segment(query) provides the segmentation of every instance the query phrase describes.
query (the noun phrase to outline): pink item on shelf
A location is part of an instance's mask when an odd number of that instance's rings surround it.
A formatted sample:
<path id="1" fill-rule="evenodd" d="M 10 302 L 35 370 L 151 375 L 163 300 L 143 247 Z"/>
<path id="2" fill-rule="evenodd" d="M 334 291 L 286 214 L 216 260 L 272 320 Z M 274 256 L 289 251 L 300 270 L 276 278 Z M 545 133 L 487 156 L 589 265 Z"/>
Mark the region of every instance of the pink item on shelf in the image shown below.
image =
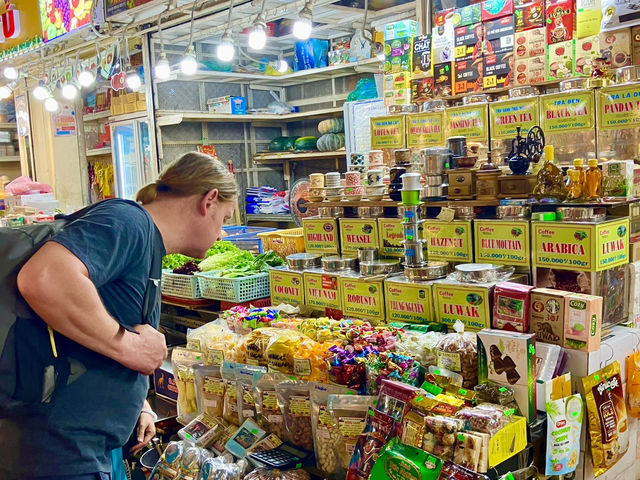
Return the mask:
<path id="1" fill-rule="evenodd" d="M 361 185 L 361 173 L 357 171 L 350 171 L 345 174 L 346 181 L 346 185 L 349 186 L 357 186 Z"/>
<path id="2" fill-rule="evenodd" d="M 5 190 L 12 195 L 21 195 L 45 193 L 52 193 L 52 187 L 46 184 L 35 182 L 26 176 L 21 176 L 6 185 Z"/>

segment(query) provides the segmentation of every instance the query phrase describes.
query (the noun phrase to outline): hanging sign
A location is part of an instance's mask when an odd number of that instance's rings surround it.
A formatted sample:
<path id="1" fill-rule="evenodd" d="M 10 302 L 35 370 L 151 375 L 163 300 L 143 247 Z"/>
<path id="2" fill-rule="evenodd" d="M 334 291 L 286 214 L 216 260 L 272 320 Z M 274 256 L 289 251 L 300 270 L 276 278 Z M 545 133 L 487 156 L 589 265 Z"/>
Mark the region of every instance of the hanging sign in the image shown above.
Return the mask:
<path id="1" fill-rule="evenodd" d="M 40 18 L 44 41 L 47 42 L 66 34 L 81 27 L 89 25 L 93 0 L 39 0 Z"/>
<path id="2" fill-rule="evenodd" d="M 640 85 L 635 84 L 629 86 L 609 88 L 598 91 L 597 96 L 598 118 L 598 129 L 605 129 L 632 128 L 640 126 Z"/>
<path id="3" fill-rule="evenodd" d="M 593 96 L 591 92 L 579 92 L 577 93 L 564 93 L 549 95 L 541 97 L 542 127 L 545 134 L 569 131 L 579 131 L 592 129 L 594 125 L 594 113 Z"/>
<path id="4" fill-rule="evenodd" d="M 421 148 L 433 146 L 443 146 L 445 141 L 444 134 L 444 117 L 443 112 L 433 112 L 431 113 L 425 113 L 407 116 L 407 148 Z"/>
<path id="5" fill-rule="evenodd" d="M 371 149 L 394 148 L 405 148 L 405 116 L 401 115 L 396 116 L 374 117 L 370 119 L 371 131 Z"/>
<path id="6" fill-rule="evenodd" d="M 487 115 L 487 108 L 486 104 L 481 104 L 474 106 L 449 108 L 445 111 L 446 137 L 459 136 L 463 136 L 468 139 L 483 140 L 488 140 Z"/>
<path id="7" fill-rule="evenodd" d="M 539 125 L 539 111 L 537 98 L 531 98 L 529 99 L 517 100 L 505 102 L 496 102 L 489 105 L 491 132 L 491 139 L 511 139 L 515 137 L 517 132 L 517 126 L 521 127 L 521 131 L 524 135 L 531 127 Z"/>
<path id="8" fill-rule="evenodd" d="M 33 49 L 43 44 L 42 35 L 42 29 L 39 18 L 39 7 L 38 0 L 20 0 L 20 5 L 6 2 L 0 2 L 0 61 Z"/>

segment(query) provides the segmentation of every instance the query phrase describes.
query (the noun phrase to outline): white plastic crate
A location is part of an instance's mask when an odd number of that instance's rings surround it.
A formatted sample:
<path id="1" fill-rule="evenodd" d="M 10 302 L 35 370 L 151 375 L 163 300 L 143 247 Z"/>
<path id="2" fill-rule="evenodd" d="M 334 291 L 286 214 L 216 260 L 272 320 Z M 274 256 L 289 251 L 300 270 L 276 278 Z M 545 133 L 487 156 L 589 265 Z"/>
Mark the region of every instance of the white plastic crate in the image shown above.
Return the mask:
<path id="1" fill-rule="evenodd" d="M 170 270 L 163 270 L 162 276 L 161 289 L 163 295 L 174 297 L 193 299 L 198 299 L 202 298 L 200 284 L 200 280 L 194 275 L 175 274 Z"/>
<path id="2" fill-rule="evenodd" d="M 266 297 L 270 296 L 269 283 L 269 277 L 268 273 L 261 273 L 247 277 L 235 278 L 217 277 L 215 272 L 203 272 L 195 275 L 199 278 L 199 284 L 203 298 L 239 303 Z"/>

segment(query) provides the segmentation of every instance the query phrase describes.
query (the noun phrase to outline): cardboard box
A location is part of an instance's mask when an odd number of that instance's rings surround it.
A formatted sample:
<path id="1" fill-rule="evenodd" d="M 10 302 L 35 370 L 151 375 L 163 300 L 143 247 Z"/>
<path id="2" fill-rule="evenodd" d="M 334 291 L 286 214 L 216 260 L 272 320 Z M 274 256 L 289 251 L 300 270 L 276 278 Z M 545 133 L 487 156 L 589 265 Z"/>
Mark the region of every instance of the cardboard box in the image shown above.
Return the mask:
<path id="1" fill-rule="evenodd" d="M 482 22 L 470 25 L 457 27 L 455 30 L 455 55 L 456 61 L 475 59 L 481 57 L 483 52 L 483 27 Z"/>
<path id="2" fill-rule="evenodd" d="M 385 40 L 385 56 L 384 73 L 389 74 L 405 72 L 410 72 L 414 69 L 412 65 L 413 59 L 413 37 L 405 37 L 389 40 Z"/>
<path id="3" fill-rule="evenodd" d="M 433 287 L 434 305 L 436 322 L 452 326 L 459 319 L 465 326 L 466 331 L 478 331 L 490 327 L 493 296 L 494 283 L 480 284 L 461 284 L 445 280 L 434 281 Z"/>
<path id="4" fill-rule="evenodd" d="M 534 288 L 531 293 L 530 304 L 530 332 L 535 334 L 538 341 L 561 346 L 564 345 L 564 319 L 566 298 L 572 292 L 543 288 Z"/>
<path id="5" fill-rule="evenodd" d="M 502 37 L 515 34 L 515 23 L 513 17 L 504 17 L 502 18 L 483 22 L 485 30 L 485 40 L 494 40 L 502 38 Z"/>
<path id="6" fill-rule="evenodd" d="M 453 21 L 455 13 L 455 8 L 450 8 L 448 9 L 440 10 L 436 12 L 434 19 L 434 24 L 437 26 L 442 26 L 446 24 L 444 23 L 449 23 L 453 24 Z"/>
<path id="7" fill-rule="evenodd" d="M 164 360 L 161 366 L 155 370 L 153 375 L 154 389 L 157 395 L 176 401 L 178 397 L 178 389 L 176 384 L 170 359 L 171 355 L 169 351 L 169 359 Z"/>
<path id="8" fill-rule="evenodd" d="M 536 0 L 520 6 L 516 6 L 514 15 L 515 19 L 515 25 L 516 31 L 520 31 L 537 28 L 544 27 L 545 12 L 544 1 L 540 0 Z"/>
<path id="9" fill-rule="evenodd" d="M 445 260 L 459 262 L 473 262 L 472 221 L 456 220 L 449 222 L 430 219 L 425 221 L 424 228 L 424 233 L 429 253 L 429 258 L 435 260 Z"/>
<path id="10" fill-rule="evenodd" d="M 433 97 L 434 89 L 434 80 L 433 76 L 428 78 L 414 79 L 412 81 L 412 101 L 418 104 L 422 104 L 428 101 Z"/>
<path id="11" fill-rule="evenodd" d="M 358 249 L 363 247 L 372 248 L 379 248 L 378 222 L 377 219 L 364 219 L 340 218 L 339 220 L 342 250 L 342 254 L 349 253 L 357 253 Z"/>
<path id="12" fill-rule="evenodd" d="M 323 312 L 327 309 L 334 311 L 342 311 L 342 295 L 339 289 L 339 276 L 336 274 L 328 273 L 319 269 L 315 270 L 304 271 L 303 275 L 305 294 L 305 305 L 309 306 L 315 309 Z"/>
<path id="13" fill-rule="evenodd" d="M 627 28 L 625 29 L 609 32 L 604 32 L 600 34 L 600 55 L 608 59 L 613 70 L 625 66 L 631 65 L 631 30 Z"/>
<path id="14" fill-rule="evenodd" d="M 399 105 L 410 105 L 412 102 L 412 91 L 410 86 L 409 88 L 396 90 L 388 91 L 384 93 L 384 106 Z"/>
<path id="15" fill-rule="evenodd" d="M 433 77 L 433 69 L 431 47 L 431 34 L 415 37 L 413 44 L 413 76 L 424 76 Z"/>
<path id="16" fill-rule="evenodd" d="M 339 287 L 342 294 L 342 304 L 345 317 L 354 317 L 369 320 L 374 326 L 385 322 L 384 289 L 383 280 L 372 280 L 361 277 L 350 277 L 346 275 L 340 277 L 340 283 Z"/>
<path id="17" fill-rule="evenodd" d="M 513 16 L 514 10 L 514 0 L 484 0 L 481 5 L 481 15 L 482 21 L 486 21 L 507 16 Z"/>
<path id="18" fill-rule="evenodd" d="M 270 292 L 271 301 L 273 305 L 278 305 L 282 303 L 286 303 L 292 305 L 304 305 L 304 290 L 303 273 L 298 271 L 292 271 L 285 267 L 277 267 L 269 270 Z"/>
<path id="19" fill-rule="evenodd" d="M 547 2 L 545 16 L 547 20 L 546 28 L 547 32 L 547 44 L 550 45 L 569 41 L 574 38 L 575 20 L 575 4 L 574 0 L 552 0 Z"/>
<path id="20" fill-rule="evenodd" d="M 401 72 L 394 74 L 389 74 L 384 76 L 384 90 L 385 92 L 410 88 L 411 82 L 411 72 Z"/>
<path id="21" fill-rule="evenodd" d="M 597 35 L 575 40 L 574 45 L 573 65 L 574 75 L 577 76 L 590 76 L 591 74 L 593 60 L 600 56 L 600 48 L 599 35 Z"/>
<path id="22" fill-rule="evenodd" d="M 554 80 L 558 79 L 569 78 L 573 76 L 573 40 L 568 41 L 547 46 L 547 76 L 548 80 Z"/>
<path id="23" fill-rule="evenodd" d="M 433 27 L 432 32 L 432 60 L 434 64 L 440 64 L 446 62 L 450 62 L 454 59 L 455 45 L 455 29 L 452 23 L 446 23 L 445 25 Z"/>
<path id="24" fill-rule="evenodd" d="M 455 64 L 455 86 L 454 90 L 456 95 L 458 94 L 482 91 L 483 87 L 483 83 L 484 67 L 483 58 L 480 57 L 474 60 L 472 59 L 468 59 L 461 61 L 457 61 Z"/>
<path id="25" fill-rule="evenodd" d="M 340 252 L 339 247 L 339 233 L 336 219 L 318 218 L 306 218 L 302 220 L 304 236 L 305 251 L 310 252 L 314 252 L 326 254 L 337 254 Z"/>
<path id="26" fill-rule="evenodd" d="M 602 163 L 602 187 L 603 197 L 610 198 L 618 198 L 627 199 L 632 198 L 632 194 L 634 181 L 634 164 L 632 160 L 623 161 L 611 160 Z"/>
<path id="27" fill-rule="evenodd" d="M 576 39 L 581 39 L 599 34 L 601 28 L 602 12 L 600 1 L 588 0 L 576 0 Z"/>
<path id="28" fill-rule="evenodd" d="M 485 89 L 496 88 L 503 88 L 513 86 L 515 82 L 513 78 L 514 74 L 515 60 L 513 50 L 497 55 L 484 56 L 484 74 L 483 85 Z"/>
<path id="29" fill-rule="evenodd" d="M 533 287 L 510 282 L 501 282 L 496 285 L 494 289 L 493 328 L 501 330 L 525 333 L 529 332 L 530 310 L 530 293 Z"/>
<path id="30" fill-rule="evenodd" d="M 246 101 L 245 97 L 229 96 L 220 97 L 208 99 L 207 102 L 209 113 L 234 114 L 246 114 Z"/>
<path id="31" fill-rule="evenodd" d="M 515 81 L 517 85 L 526 85 L 544 82 L 546 81 L 547 68 L 546 56 L 542 56 L 538 57 L 521 59 L 516 59 L 515 64 Z"/>
<path id="32" fill-rule="evenodd" d="M 564 347 L 584 351 L 594 351 L 600 349 L 600 342 L 602 323 L 602 297 L 590 295 L 572 293 L 565 298 L 565 330 L 564 334 L 565 338 Z"/>
<path id="33" fill-rule="evenodd" d="M 630 262 L 636 262 L 640 261 L 640 238 L 639 240 L 634 242 L 630 243 L 630 255 L 629 253 Z"/>
<path id="34" fill-rule="evenodd" d="M 632 65 L 640 65 L 640 26 L 635 26 L 637 27 L 632 27 L 631 32 L 631 39 L 632 45 L 631 43 Z"/>
<path id="35" fill-rule="evenodd" d="M 385 24 L 384 29 L 384 41 L 418 36 L 418 25 L 417 21 L 413 20 L 403 20 L 393 23 Z"/>
<path id="36" fill-rule="evenodd" d="M 546 30 L 543 28 L 539 28 L 515 33 L 515 54 L 518 59 L 542 56 L 546 55 Z"/>
<path id="37" fill-rule="evenodd" d="M 633 193 L 633 197 L 638 198 L 640 197 L 640 165 L 634 165 L 634 182 Z"/>
<path id="38" fill-rule="evenodd" d="M 439 64 L 434 65 L 434 84 L 433 93 L 434 97 L 445 96 L 449 96 L 453 94 L 454 65 L 451 61 L 447 63 Z"/>
<path id="39" fill-rule="evenodd" d="M 402 225 L 403 219 L 399 218 L 378 218 L 379 228 L 379 236 L 380 252 L 383 256 L 400 258 L 404 258 L 404 247 L 403 243 L 404 239 L 404 234 Z"/>
<path id="40" fill-rule="evenodd" d="M 433 282 L 422 282 L 410 280 L 404 275 L 399 275 L 387 278 L 384 283 L 385 289 L 385 300 L 386 316 L 387 322 L 405 322 L 422 324 L 435 321 L 432 286 L 433 288 Z"/>
<path id="41" fill-rule="evenodd" d="M 461 26 L 465 26 L 473 24 L 481 21 L 482 17 L 482 11 L 480 2 L 456 9 L 453 16 L 453 23 L 455 27 Z"/>

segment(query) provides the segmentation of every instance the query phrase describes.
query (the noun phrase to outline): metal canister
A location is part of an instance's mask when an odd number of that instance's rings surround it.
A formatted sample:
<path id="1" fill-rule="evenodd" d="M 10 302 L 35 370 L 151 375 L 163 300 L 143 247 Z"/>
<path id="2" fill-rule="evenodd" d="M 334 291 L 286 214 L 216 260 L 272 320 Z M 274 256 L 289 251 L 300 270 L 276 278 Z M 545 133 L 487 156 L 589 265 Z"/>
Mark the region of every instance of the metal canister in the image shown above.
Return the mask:
<path id="1" fill-rule="evenodd" d="M 450 153 L 449 149 L 441 147 L 433 147 L 431 148 L 422 149 L 423 158 L 425 163 L 425 172 L 427 176 L 443 175 L 450 161 Z"/>
<path id="2" fill-rule="evenodd" d="M 448 140 L 449 149 L 454 157 L 467 157 L 467 150 L 466 137 L 462 136 L 455 136 L 453 137 L 449 137 Z"/>
<path id="3" fill-rule="evenodd" d="M 414 266 L 418 266 L 422 265 L 425 261 L 424 250 L 424 241 L 404 241 L 403 243 L 405 250 L 405 265 Z"/>
<path id="4" fill-rule="evenodd" d="M 291 270 L 296 270 L 301 271 L 306 269 L 319 267 L 321 264 L 321 254 L 305 253 L 296 253 L 286 257 L 287 262 Z"/>
<path id="5" fill-rule="evenodd" d="M 365 262 L 374 262 L 378 260 L 378 249 L 374 248 L 358 248 L 358 259 L 360 263 Z"/>

